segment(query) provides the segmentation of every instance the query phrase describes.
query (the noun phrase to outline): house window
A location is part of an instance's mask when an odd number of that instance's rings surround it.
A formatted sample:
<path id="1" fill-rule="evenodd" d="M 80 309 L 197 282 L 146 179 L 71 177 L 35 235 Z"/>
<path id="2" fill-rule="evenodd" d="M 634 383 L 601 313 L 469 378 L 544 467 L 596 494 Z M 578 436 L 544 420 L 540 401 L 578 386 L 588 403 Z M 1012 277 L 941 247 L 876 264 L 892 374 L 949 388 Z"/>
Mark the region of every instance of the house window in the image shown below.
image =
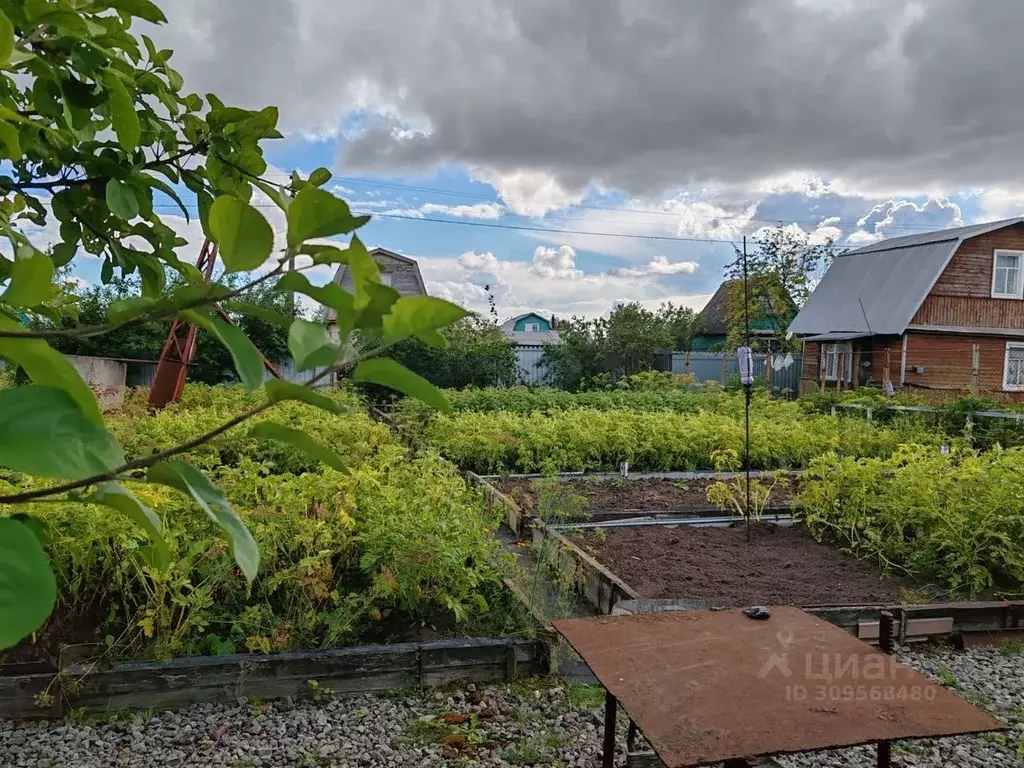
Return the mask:
<path id="1" fill-rule="evenodd" d="M 1024 251 L 994 250 L 992 297 L 1020 299 L 1024 297 L 1024 281 L 1021 276 L 1024 271 Z"/>
<path id="2" fill-rule="evenodd" d="M 380 283 L 385 286 L 389 287 L 393 287 L 393 276 L 391 272 L 381 272 L 380 275 Z"/>
<path id="3" fill-rule="evenodd" d="M 530 332 L 540 332 L 540 323 L 526 323 L 524 327 L 525 327 L 525 331 Z"/>
<path id="4" fill-rule="evenodd" d="M 850 382 L 852 378 L 852 346 L 849 342 L 840 344 L 828 344 L 824 345 L 825 369 L 825 379 L 829 381 L 833 381 L 837 380 L 837 371 L 840 355 L 842 358 L 842 364 L 844 373 L 843 377 L 844 381 Z"/>
<path id="5" fill-rule="evenodd" d="M 1024 343 L 1018 343 L 1008 342 L 1006 346 L 1004 366 L 1003 388 L 1007 391 L 1024 391 Z"/>

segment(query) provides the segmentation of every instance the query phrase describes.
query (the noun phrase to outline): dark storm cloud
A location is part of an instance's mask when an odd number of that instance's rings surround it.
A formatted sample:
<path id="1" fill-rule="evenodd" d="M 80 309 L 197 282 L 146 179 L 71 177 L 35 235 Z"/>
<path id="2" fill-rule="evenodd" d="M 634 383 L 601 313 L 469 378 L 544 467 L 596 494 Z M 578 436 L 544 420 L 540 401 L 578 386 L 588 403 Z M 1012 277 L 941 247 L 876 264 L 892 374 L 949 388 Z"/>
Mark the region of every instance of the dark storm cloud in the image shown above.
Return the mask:
<path id="1" fill-rule="evenodd" d="M 417 3 L 388 0 L 333 2 L 326 0 L 181 2 L 168 10 L 179 31 L 163 35 L 179 49 L 176 61 L 193 83 L 251 105 L 280 104 L 286 127 L 320 131 L 337 126 L 354 107 L 383 114 L 344 147 L 340 161 L 347 170 L 391 172 L 457 163 L 503 171 L 534 168 L 553 174 L 567 190 L 595 182 L 641 194 L 687 184 L 737 183 L 802 169 L 876 188 L 1016 185 L 1024 170 L 1024 48 L 1018 41 L 1024 25 L 1024 4 L 1015 0 L 931 0 L 908 4 L 892 0 L 765 0 L 439 0 Z"/>

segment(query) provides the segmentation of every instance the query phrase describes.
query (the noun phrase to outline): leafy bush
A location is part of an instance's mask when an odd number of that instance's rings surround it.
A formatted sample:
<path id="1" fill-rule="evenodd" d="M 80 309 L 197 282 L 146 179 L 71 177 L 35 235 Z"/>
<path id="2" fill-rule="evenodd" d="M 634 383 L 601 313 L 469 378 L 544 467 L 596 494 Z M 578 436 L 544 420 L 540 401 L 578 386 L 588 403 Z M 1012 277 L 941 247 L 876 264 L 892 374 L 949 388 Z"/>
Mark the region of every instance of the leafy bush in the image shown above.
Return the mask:
<path id="1" fill-rule="evenodd" d="M 996 586 L 1018 592 L 1024 587 L 1024 491 L 1019 480 L 1024 474 L 1024 449 L 996 449 L 982 453 L 961 446 L 946 454 L 921 446 L 904 446 L 888 458 L 841 458 L 831 452 L 812 461 L 798 498 L 810 530 L 819 538 L 829 536 L 857 556 L 876 558 L 885 568 L 898 568 L 951 589 L 964 589 L 974 594 Z"/>
<path id="2" fill-rule="evenodd" d="M 713 469 L 715 452 L 731 450 L 742 455 L 744 440 L 742 398 L 723 397 L 716 401 L 716 409 L 688 413 L 639 411 L 632 409 L 579 409 L 525 414 L 505 412 L 437 414 L 422 430 L 426 441 L 463 468 L 486 473 L 594 470 L 614 471 L 623 460 L 637 471 L 656 471 Z M 930 445 L 950 438 L 922 430 L 900 431 L 860 421 L 802 414 L 796 404 L 759 397 L 751 414 L 751 466 L 768 469 L 805 467 L 816 457 L 831 450 L 853 456 L 889 456 L 908 439 Z"/>
<path id="3" fill-rule="evenodd" d="M 344 392 L 330 395 L 357 408 L 349 415 L 330 415 L 285 403 L 268 413 L 270 421 L 299 427 L 340 453 L 351 469 L 344 473 L 315 464 L 288 446 L 250 437 L 243 426 L 194 451 L 189 457 L 207 470 L 254 535 L 264 567 L 250 586 L 240 574 L 221 531 L 184 496 L 164 486 L 133 482 L 125 483 L 143 502 L 158 512 L 172 557 L 168 570 L 151 568 L 140 555 L 149 542 L 144 532 L 127 519 L 97 505 L 67 502 L 0 507 L 0 515 L 24 511 L 45 527 L 46 550 L 59 585 L 59 607 L 41 636 L 73 641 L 109 642 L 108 655 L 155 657 L 206 653 L 263 652 L 384 640 L 403 634 L 412 620 L 445 627 L 486 622 L 483 632 L 511 624 L 502 580 L 506 565 L 492 532 L 497 523 L 475 491 L 469 489 L 454 467 L 433 453 L 412 459 L 385 428 L 367 418 L 358 399 Z M 108 416 L 108 426 L 132 454 L 182 442 L 246 408 L 248 397 L 241 388 L 188 386 L 181 403 L 154 415 L 137 411 L 134 397 L 122 412 Z M 0 475 L 0 493 L 34 487 L 36 480 L 11 472 Z"/>

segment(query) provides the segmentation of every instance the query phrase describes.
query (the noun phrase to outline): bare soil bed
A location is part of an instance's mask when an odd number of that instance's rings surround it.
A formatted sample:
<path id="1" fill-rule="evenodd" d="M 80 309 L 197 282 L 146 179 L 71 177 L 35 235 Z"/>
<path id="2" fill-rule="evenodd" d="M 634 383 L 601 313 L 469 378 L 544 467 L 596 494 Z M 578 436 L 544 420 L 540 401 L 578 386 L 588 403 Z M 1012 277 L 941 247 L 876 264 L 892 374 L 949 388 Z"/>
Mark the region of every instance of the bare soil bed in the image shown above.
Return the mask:
<path id="1" fill-rule="evenodd" d="M 562 481 L 509 478 L 499 483 L 499 489 L 514 499 L 524 512 L 549 516 L 552 507 L 562 515 L 568 514 L 573 518 L 585 518 L 594 512 L 609 513 L 621 512 L 690 511 L 697 513 L 717 511 L 717 507 L 707 500 L 706 489 L 714 480 L 625 479 L 617 480 L 599 480 L 592 478 L 581 478 Z M 788 508 L 793 499 L 793 481 L 787 486 L 777 485 L 772 493 L 769 508 L 781 507 Z"/>
<path id="2" fill-rule="evenodd" d="M 803 526 L 780 527 L 766 524 L 754 524 L 750 544 L 742 524 L 728 528 L 664 527 L 660 526 L 599 529 L 573 533 L 572 538 L 599 561 L 646 598 L 660 599 L 675 598 L 720 599 L 735 607 L 761 604 L 824 605 L 898 603 L 915 584 L 904 578 L 884 578 L 874 564 L 845 555 L 832 546 L 816 542 Z"/>

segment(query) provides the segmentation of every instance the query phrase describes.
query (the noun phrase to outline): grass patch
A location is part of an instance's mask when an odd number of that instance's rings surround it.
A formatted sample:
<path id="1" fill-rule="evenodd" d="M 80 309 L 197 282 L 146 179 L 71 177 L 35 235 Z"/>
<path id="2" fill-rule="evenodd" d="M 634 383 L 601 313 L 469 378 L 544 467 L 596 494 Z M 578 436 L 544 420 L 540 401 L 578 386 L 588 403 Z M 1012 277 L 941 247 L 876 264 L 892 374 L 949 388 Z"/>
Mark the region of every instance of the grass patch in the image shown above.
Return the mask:
<path id="1" fill-rule="evenodd" d="M 454 728 L 438 720 L 430 719 L 417 719 L 409 724 L 406 733 L 407 739 L 412 743 L 418 745 L 436 744 L 444 742 L 444 738 L 456 732 Z"/>
<path id="2" fill-rule="evenodd" d="M 604 704 L 606 695 L 603 686 L 580 683 L 568 683 L 566 687 L 566 700 L 569 706 L 574 709 L 600 709 Z"/>
<path id="3" fill-rule="evenodd" d="M 1021 655 L 1024 655 L 1024 641 L 1018 640 L 1002 643 L 999 647 L 999 653 L 1004 656 L 1009 657 Z"/>

